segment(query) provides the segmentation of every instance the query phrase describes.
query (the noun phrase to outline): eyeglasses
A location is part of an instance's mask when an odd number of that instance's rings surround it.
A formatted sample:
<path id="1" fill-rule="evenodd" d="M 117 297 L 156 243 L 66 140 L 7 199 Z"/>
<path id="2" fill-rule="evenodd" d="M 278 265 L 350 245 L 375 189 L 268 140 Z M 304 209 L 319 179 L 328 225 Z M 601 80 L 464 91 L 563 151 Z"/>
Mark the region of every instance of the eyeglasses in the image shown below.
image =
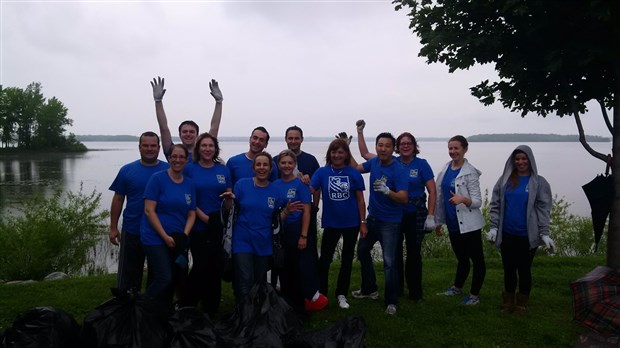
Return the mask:
<path id="1" fill-rule="evenodd" d="M 180 159 L 186 159 L 186 156 L 182 155 L 171 155 L 170 158 L 171 159 L 175 160 Z"/>
<path id="2" fill-rule="evenodd" d="M 413 143 L 411 142 L 402 142 L 398 145 L 402 147 L 405 146 L 413 146 Z"/>

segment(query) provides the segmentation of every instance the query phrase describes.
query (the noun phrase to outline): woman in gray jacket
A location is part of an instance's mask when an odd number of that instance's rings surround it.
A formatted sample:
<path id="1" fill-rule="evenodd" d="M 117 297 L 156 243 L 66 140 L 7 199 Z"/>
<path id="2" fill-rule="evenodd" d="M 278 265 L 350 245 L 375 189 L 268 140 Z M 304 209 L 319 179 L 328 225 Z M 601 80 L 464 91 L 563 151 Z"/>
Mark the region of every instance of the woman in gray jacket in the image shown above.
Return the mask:
<path id="1" fill-rule="evenodd" d="M 502 175 L 494 186 L 490 208 L 490 229 L 486 236 L 488 240 L 495 243 L 501 252 L 504 274 L 504 291 L 502 295 L 502 310 L 522 314 L 527 313 L 527 309 L 531 287 L 531 265 L 538 246 L 545 244 L 550 252 L 554 251 L 555 246 L 549 235 L 550 215 L 552 204 L 552 195 L 549 183 L 537 173 L 537 168 L 533 153 L 530 147 L 525 145 L 520 145 L 511 154 L 507 161 Z M 515 294 L 518 283 L 519 292 Z"/>
<path id="2" fill-rule="evenodd" d="M 481 172 L 468 162 L 464 156 L 468 149 L 468 143 L 465 137 L 458 135 L 451 138 L 448 143 L 449 154 L 452 160 L 445 165 L 437 178 L 436 185 L 437 196 L 435 214 L 437 222 L 436 233 L 441 235 L 441 225 L 446 223 L 449 233 L 450 243 L 458 261 L 454 284 L 445 291 L 437 295 L 456 296 L 461 294 L 463 286 L 469 274 L 470 268 L 470 258 L 473 265 L 473 274 L 470 294 L 461 301 L 463 305 L 479 305 L 479 293 L 485 277 L 486 269 L 482 245 L 481 230 L 485 223 L 480 209 L 482 202 L 479 180 Z"/>

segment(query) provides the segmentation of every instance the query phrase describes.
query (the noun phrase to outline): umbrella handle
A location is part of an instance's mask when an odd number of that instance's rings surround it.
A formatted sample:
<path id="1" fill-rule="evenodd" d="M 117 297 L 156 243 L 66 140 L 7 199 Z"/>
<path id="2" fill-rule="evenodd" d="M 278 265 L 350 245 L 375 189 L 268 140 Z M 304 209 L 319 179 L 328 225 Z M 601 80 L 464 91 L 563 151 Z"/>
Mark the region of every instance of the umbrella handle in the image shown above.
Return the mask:
<path id="1" fill-rule="evenodd" d="M 605 176 L 609 176 L 609 172 L 611 167 L 612 161 L 612 156 L 613 155 L 609 154 L 607 156 L 607 162 L 606 167 Z"/>

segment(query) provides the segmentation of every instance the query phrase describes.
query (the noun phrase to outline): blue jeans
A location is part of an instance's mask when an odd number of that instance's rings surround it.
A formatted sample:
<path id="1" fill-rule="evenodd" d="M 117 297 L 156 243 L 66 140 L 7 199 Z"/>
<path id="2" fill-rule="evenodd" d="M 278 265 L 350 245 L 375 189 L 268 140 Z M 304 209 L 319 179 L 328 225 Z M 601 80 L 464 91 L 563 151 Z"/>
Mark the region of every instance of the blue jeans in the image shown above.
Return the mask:
<path id="1" fill-rule="evenodd" d="M 117 284 L 117 288 L 124 291 L 134 288 L 139 292 L 141 289 L 144 267 L 145 255 L 140 239 L 140 234 L 133 234 L 122 230 L 118 263 Z"/>
<path id="2" fill-rule="evenodd" d="M 187 237 L 182 233 L 177 233 L 170 236 L 175 239 L 176 248 L 170 248 L 165 245 L 143 245 L 147 260 L 149 271 L 148 275 L 151 279 L 147 280 L 148 285 L 145 291 L 145 297 L 158 301 L 165 307 L 172 307 L 174 291 L 176 290 L 178 299 L 186 298 L 185 290 L 186 292 L 187 265 L 180 265 L 176 262 L 181 254 L 187 260 L 188 255 L 186 247 L 187 241 Z"/>
<path id="3" fill-rule="evenodd" d="M 173 276 L 171 254 L 170 249 L 165 245 L 143 245 L 144 250 L 146 255 L 150 278 L 149 283 L 145 291 L 145 296 L 148 298 L 159 301 L 164 304 L 168 305 L 172 305 L 173 287 Z"/>
<path id="4" fill-rule="evenodd" d="M 382 248 L 385 279 L 385 305 L 398 304 L 399 286 L 396 259 L 397 248 L 400 235 L 400 224 L 396 223 L 380 221 L 369 215 L 367 219 L 368 229 L 368 235 L 364 238 L 360 238 L 358 244 L 358 256 L 361 266 L 362 283 L 361 288 L 362 293 L 367 294 L 377 291 L 376 277 L 372 260 L 371 252 L 377 240 Z"/>
<path id="5" fill-rule="evenodd" d="M 241 303 L 250 291 L 253 285 L 257 282 L 266 282 L 266 274 L 269 269 L 272 258 L 272 255 L 260 256 L 249 253 L 237 253 L 233 254 L 234 276 L 234 292 L 237 303 Z"/>

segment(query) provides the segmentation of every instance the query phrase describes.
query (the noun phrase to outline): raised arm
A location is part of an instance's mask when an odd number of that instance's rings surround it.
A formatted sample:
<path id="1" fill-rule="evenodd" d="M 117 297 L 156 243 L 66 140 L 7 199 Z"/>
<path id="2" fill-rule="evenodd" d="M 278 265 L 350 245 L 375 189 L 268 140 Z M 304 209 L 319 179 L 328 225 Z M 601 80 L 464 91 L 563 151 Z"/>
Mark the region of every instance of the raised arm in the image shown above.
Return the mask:
<path id="1" fill-rule="evenodd" d="M 159 127 L 162 146 L 163 152 L 166 157 L 169 155 L 172 147 L 172 138 L 170 130 L 168 126 L 167 118 L 164 109 L 162 100 L 164 95 L 166 91 L 164 88 L 164 78 L 158 77 L 152 79 L 154 80 L 150 82 L 153 90 L 153 95 L 155 103 L 156 116 Z"/>
<path id="2" fill-rule="evenodd" d="M 212 79 L 209 83 L 210 93 L 212 95 L 216 102 L 211 120 L 209 132 L 212 136 L 217 137 L 219 132 L 220 122 L 221 124 L 222 108 L 223 96 L 218 84 L 216 80 Z"/>
<path id="3" fill-rule="evenodd" d="M 364 136 L 363 132 L 365 125 L 365 121 L 363 120 L 358 120 L 356 123 L 358 138 L 357 136 L 358 146 L 359 150 L 362 157 L 366 160 L 368 160 L 376 156 L 374 153 L 369 152 Z"/>

